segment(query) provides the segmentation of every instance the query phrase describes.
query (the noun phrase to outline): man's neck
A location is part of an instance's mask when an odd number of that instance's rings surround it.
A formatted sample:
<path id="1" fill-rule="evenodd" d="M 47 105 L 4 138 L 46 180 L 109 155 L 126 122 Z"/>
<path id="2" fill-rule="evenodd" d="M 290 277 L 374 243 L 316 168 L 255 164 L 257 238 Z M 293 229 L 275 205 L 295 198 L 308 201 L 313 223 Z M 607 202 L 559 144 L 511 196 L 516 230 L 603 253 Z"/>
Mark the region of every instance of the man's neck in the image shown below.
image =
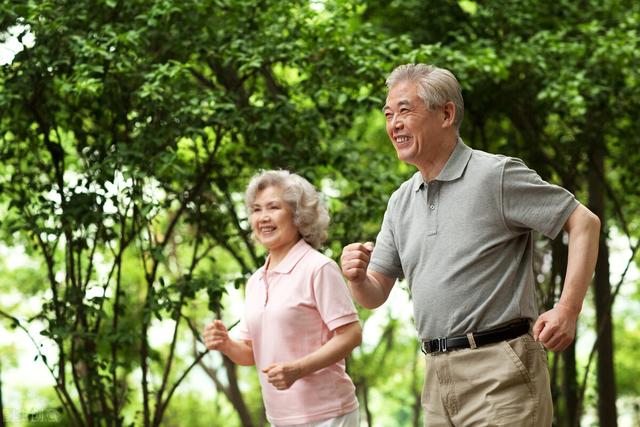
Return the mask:
<path id="1" fill-rule="evenodd" d="M 423 163 L 417 166 L 425 182 L 431 181 L 439 175 L 454 151 L 457 144 L 458 137 L 456 135 L 453 139 L 449 139 L 435 147 L 434 151 L 431 154 Z"/>

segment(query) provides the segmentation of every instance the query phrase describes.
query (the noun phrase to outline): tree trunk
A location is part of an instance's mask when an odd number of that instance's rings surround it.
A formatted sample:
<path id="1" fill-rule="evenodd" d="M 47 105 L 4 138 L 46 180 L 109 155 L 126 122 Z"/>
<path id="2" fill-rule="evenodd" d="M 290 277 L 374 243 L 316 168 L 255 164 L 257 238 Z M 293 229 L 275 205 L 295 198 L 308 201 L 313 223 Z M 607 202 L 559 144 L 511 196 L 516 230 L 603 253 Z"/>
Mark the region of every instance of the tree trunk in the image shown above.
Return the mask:
<path id="1" fill-rule="evenodd" d="M 244 427 L 253 427 L 254 424 L 252 420 L 248 409 L 245 403 L 238 385 L 236 366 L 229 358 L 223 355 L 223 362 L 227 373 L 228 383 L 229 399 L 236 410 L 243 426 Z"/>
<path id="2" fill-rule="evenodd" d="M 421 377 L 419 374 L 418 364 L 419 358 L 423 354 L 415 351 L 414 357 L 412 365 L 412 377 L 413 377 L 411 393 L 413 394 L 413 416 L 412 423 L 413 427 L 420 427 L 420 416 L 422 408 L 421 401 L 421 392 L 420 383 Z"/>
<path id="3" fill-rule="evenodd" d="M 368 427 L 373 427 L 372 416 L 369 406 L 368 395 L 369 390 L 365 378 L 357 388 L 360 392 L 362 399 L 362 405 L 363 405 Z"/>
<path id="4" fill-rule="evenodd" d="M 599 252 L 595 271 L 594 284 L 594 296 L 598 329 L 597 346 L 597 354 L 598 414 L 601 427 L 617 427 L 616 393 L 614 369 L 613 364 L 613 339 L 611 309 L 610 305 L 611 295 L 609 276 L 609 257 L 605 211 L 605 191 L 602 181 L 604 174 L 604 148 L 601 142 L 595 146 L 592 156 L 592 166 L 589 176 L 590 209 L 600 218 L 602 225 L 602 230 L 599 243 Z"/>
<path id="5" fill-rule="evenodd" d="M 200 360 L 200 366 L 214 383 L 217 390 L 223 394 L 232 405 L 239 416 L 242 427 L 264 426 L 265 420 L 260 419 L 257 424 L 252 421 L 251 416 L 238 385 L 236 366 L 228 357 L 222 355 L 223 362 L 228 381 L 228 386 L 222 384 L 216 373 L 217 370 L 208 366 Z"/>
<path id="6" fill-rule="evenodd" d="M 564 401 L 563 412 L 556 410 L 558 417 L 558 422 L 560 426 L 574 426 L 576 423 L 578 400 L 578 393 L 575 346 L 577 335 L 576 338 L 566 350 L 555 356 L 561 358 L 562 363 L 561 388 L 562 397 Z M 568 249 L 563 240 L 559 238 L 553 241 L 553 260 L 554 266 L 552 270 L 554 273 L 553 280 L 558 277 L 562 280 L 566 274 L 566 270 L 568 253 Z M 556 402 L 555 408 L 560 407 Z"/>
<path id="7" fill-rule="evenodd" d="M 574 426 L 576 422 L 578 406 L 578 390 L 577 379 L 575 343 L 575 339 L 570 346 L 562 352 L 563 372 L 563 378 L 562 391 L 565 402 L 564 425 L 569 426 Z"/>
<path id="8" fill-rule="evenodd" d="M 552 259 L 551 272 L 549 276 L 549 283 L 546 294 L 542 294 L 542 306 L 539 312 L 544 312 L 551 309 L 554 305 L 562 289 L 562 282 L 566 268 L 566 247 L 561 236 L 551 242 L 551 255 Z M 550 362 L 551 360 L 550 373 L 550 385 L 554 408 L 554 414 L 559 427 L 563 426 L 563 421 L 565 413 L 564 409 L 564 405 L 560 403 L 560 398 L 564 398 L 562 389 L 563 379 L 559 373 L 560 355 L 559 353 L 548 354 Z M 534 271 L 535 275 L 539 273 Z"/>
<path id="9" fill-rule="evenodd" d="M 2 363 L 0 360 L 0 427 L 5 427 L 4 414 L 3 404 L 2 393 Z"/>

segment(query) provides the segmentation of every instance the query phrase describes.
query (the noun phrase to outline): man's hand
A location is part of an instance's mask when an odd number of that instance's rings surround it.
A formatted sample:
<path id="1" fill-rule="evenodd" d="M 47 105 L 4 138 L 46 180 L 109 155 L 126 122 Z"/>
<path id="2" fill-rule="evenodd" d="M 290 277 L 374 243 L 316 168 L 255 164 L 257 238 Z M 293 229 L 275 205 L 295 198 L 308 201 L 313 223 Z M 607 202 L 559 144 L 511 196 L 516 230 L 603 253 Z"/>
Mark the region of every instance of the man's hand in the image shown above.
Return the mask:
<path id="1" fill-rule="evenodd" d="M 374 248 L 374 244 L 370 241 L 365 243 L 353 243 L 344 247 L 341 257 L 341 263 L 342 273 L 348 281 L 353 298 L 363 307 L 371 309 L 376 308 L 383 304 L 387 299 L 395 282 L 396 278 L 387 276 L 374 270 L 368 271 L 371 254 Z"/>
<path id="2" fill-rule="evenodd" d="M 204 334 L 204 342 L 207 349 L 212 350 L 217 350 L 225 352 L 230 342 L 228 331 L 224 325 L 221 320 L 216 320 L 205 327 Z"/>
<path id="3" fill-rule="evenodd" d="M 370 260 L 370 256 L 374 246 L 372 242 L 367 242 L 365 243 L 353 243 L 344 247 L 341 257 L 341 266 L 343 274 L 350 283 L 357 284 L 362 284 L 367 278 L 367 270 Z"/>
<path id="4" fill-rule="evenodd" d="M 266 374 L 268 382 L 270 383 L 279 390 L 283 390 L 287 389 L 298 379 L 303 376 L 302 369 L 295 363 L 290 364 L 287 363 L 283 364 L 272 364 L 263 369 L 262 372 Z"/>
<path id="5" fill-rule="evenodd" d="M 547 349 L 558 352 L 567 348 L 575 338 L 576 324 L 579 313 L 575 309 L 559 304 L 552 309 L 539 316 L 532 329 L 534 339 L 542 343 Z"/>

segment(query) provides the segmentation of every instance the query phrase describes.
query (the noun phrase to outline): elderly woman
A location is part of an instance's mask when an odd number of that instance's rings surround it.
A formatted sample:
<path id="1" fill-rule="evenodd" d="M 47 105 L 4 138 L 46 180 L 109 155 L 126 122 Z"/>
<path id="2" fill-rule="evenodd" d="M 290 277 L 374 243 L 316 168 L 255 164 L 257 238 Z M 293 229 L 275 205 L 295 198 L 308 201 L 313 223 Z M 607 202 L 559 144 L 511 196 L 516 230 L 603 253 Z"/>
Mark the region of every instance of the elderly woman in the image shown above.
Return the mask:
<path id="1" fill-rule="evenodd" d="M 269 252 L 264 266 L 252 275 L 247 284 L 244 314 L 236 339 L 231 339 L 223 323 L 217 320 L 206 326 L 204 335 L 207 348 L 221 351 L 239 365 L 257 365 L 268 420 L 275 426 L 352 427 L 359 425 L 358 404 L 353 383 L 345 371 L 345 358 L 361 341 L 361 326 L 340 270 L 336 263 L 316 250 L 326 238 L 329 219 L 328 212 L 313 186 L 301 176 L 284 171 L 267 171 L 253 178 L 246 191 L 246 203 L 254 236 Z"/>

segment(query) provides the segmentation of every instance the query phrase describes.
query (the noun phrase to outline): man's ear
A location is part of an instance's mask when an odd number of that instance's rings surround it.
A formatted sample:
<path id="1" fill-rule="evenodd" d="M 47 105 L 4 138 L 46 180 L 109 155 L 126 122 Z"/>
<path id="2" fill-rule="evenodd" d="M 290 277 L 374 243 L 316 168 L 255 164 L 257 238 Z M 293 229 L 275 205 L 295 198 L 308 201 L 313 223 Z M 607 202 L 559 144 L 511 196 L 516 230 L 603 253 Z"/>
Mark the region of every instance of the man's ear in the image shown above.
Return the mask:
<path id="1" fill-rule="evenodd" d="M 445 103 L 442 108 L 443 112 L 443 117 L 444 119 L 441 127 L 445 128 L 452 127 L 455 121 L 456 115 L 456 110 L 455 105 L 452 101 L 448 101 L 450 102 Z"/>

